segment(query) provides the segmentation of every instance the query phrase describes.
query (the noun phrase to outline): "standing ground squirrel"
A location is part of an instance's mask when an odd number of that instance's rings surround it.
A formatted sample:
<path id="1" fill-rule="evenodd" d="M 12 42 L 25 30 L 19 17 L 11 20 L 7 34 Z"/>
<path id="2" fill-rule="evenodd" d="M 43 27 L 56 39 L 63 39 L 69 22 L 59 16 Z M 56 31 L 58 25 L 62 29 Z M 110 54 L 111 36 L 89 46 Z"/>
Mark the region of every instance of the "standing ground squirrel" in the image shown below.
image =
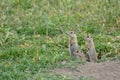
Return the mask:
<path id="1" fill-rule="evenodd" d="M 75 33 L 73 32 L 75 31 L 71 31 L 67 32 L 67 33 L 70 38 L 69 43 L 69 51 L 71 56 L 78 56 L 82 59 L 84 55 L 80 49 L 79 50 L 78 44 L 77 37 Z M 80 56 L 81 54 L 83 56 Z M 79 53 L 80 55 L 78 55 Z"/>
<path id="2" fill-rule="evenodd" d="M 97 59 L 98 61 L 97 56 L 94 44 L 93 39 L 90 35 L 89 35 L 85 37 L 86 48 L 87 48 L 90 61 L 97 61 Z"/>

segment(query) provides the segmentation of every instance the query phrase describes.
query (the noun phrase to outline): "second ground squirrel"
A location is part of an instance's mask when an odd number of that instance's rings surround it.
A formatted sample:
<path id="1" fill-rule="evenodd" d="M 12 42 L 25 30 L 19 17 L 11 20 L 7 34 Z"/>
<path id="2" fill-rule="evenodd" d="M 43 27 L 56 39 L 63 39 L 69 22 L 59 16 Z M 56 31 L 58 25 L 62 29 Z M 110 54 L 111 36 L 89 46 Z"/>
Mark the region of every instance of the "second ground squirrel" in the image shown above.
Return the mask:
<path id="1" fill-rule="evenodd" d="M 92 36 L 89 35 L 85 37 L 85 41 L 87 50 L 88 50 L 89 60 L 92 61 L 96 62 L 98 60 L 97 57 L 97 56 L 94 44 Z"/>

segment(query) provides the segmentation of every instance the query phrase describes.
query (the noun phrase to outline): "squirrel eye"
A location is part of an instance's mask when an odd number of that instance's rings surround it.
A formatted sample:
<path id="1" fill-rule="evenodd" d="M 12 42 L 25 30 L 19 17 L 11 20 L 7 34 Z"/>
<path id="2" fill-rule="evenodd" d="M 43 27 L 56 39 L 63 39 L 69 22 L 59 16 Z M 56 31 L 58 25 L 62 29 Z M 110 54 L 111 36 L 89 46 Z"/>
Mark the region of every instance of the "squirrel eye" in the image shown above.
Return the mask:
<path id="1" fill-rule="evenodd" d="M 86 37 L 89 38 L 89 36 Z"/>
<path id="2" fill-rule="evenodd" d="M 74 32 L 69 32 L 72 34 Z"/>
<path id="3" fill-rule="evenodd" d="M 79 53 L 78 49 L 76 52 Z"/>

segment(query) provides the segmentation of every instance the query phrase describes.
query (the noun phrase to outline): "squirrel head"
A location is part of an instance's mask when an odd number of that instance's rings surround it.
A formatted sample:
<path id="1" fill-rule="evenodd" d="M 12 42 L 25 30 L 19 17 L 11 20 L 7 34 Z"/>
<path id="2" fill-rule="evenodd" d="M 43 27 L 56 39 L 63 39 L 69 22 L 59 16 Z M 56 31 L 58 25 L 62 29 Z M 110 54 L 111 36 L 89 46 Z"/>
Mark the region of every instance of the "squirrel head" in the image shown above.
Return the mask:
<path id="1" fill-rule="evenodd" d="M 91 41 L 93 40 L 92 36 L 88 35 L 84 38 L 85 40 L 86 41 L 92 42 Z"/>
<path id="2" fill-rule="evenodd" d="M 78 50 L 76 50 L 72 53 L 75 55 L 81 57 L 83 57 L 82 53 L 81 55 L 82 52 Z"/>
<path id="3" fill-rule="evenodd" d="M 74 31 L 71 31 L 67 32 L 67 35 L 71 38 L 76 38 L 76 33 L 75 35 Z"/>

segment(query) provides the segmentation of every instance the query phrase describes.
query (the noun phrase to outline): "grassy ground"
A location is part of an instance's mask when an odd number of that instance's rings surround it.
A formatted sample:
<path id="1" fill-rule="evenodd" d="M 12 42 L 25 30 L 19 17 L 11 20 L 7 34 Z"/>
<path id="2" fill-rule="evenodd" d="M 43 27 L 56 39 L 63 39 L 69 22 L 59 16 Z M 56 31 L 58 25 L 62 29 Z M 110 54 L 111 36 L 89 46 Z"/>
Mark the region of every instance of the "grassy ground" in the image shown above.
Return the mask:
<path id="1" fill-rule="evenodd" d="M 99 55 L 99 59 L 101 60 L 105 60 L 111 58 L 115 58 L 119 56 L 120 50 L 120 5 L 120 1 L 118 0 L 63 0 L 10 0 L 0 0 L 0 55 L 0 79 L 3 80 L 16 80 L 27 79 L 42 80 L 71 79 L 71 78 L 65 76 L 46 73 L 47 72 L 43 69 L 56 67 L 57 64 L 62 61 L 71 61 L 71 59 L 68 53 L 67 46 L 68 42 L 68 38 L 65 32 L 70 30 L 74 30 L 76 33 L 78 37 L 79 45 L 81 45 L 82 50 L 86 53 L 84 38 L 85 35 L 90 33 L 94 38 L 94 40 L 97 52 Z"/>

